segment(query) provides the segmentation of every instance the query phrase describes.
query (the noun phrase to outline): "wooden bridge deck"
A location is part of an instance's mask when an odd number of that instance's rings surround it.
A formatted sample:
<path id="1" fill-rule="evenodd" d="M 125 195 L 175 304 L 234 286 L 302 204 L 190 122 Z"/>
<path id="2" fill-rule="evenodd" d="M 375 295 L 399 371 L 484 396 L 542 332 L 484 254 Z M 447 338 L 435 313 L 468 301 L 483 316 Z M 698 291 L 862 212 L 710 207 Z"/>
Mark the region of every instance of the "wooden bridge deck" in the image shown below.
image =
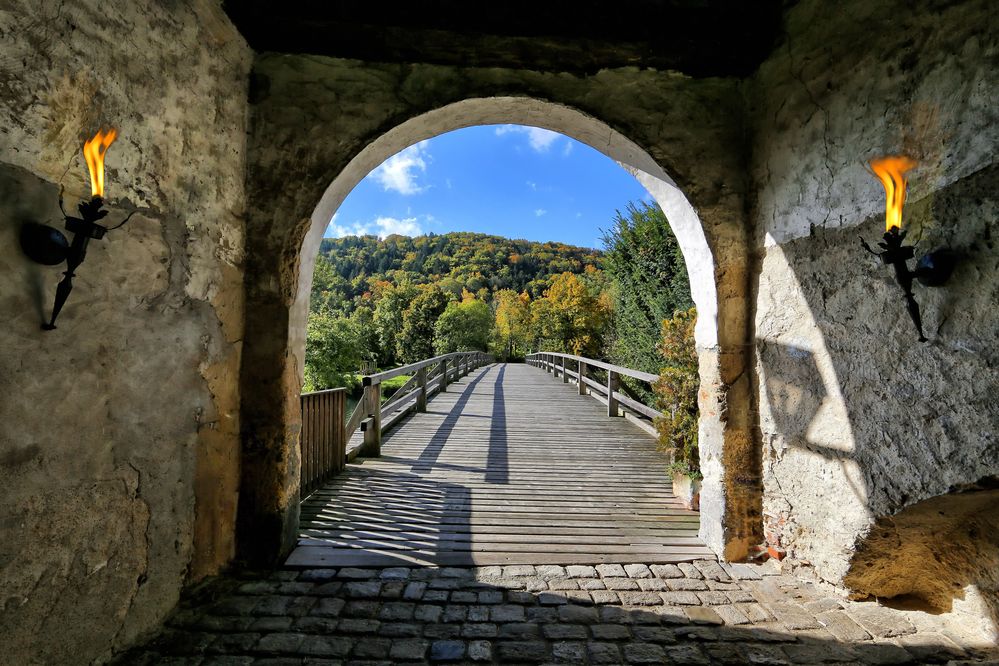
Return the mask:
<path id="1" fill-rule="evenodd" d="M 674 562 L 714 556 L 697 537 L 698 513 L 682 509 L 664 472 L 666 462 L 652 437 L 622 418 L 607 418 L 605 406 L 536 368 L 520 364 L 494 364 L 474 371 L 429 402 L 427 413 L 413 415 L 385 436 L 381 458 L 360 459 L 302 504 L 300 543 L 287 562 L 292 566 L 338 566 L 547 564 Z"/>

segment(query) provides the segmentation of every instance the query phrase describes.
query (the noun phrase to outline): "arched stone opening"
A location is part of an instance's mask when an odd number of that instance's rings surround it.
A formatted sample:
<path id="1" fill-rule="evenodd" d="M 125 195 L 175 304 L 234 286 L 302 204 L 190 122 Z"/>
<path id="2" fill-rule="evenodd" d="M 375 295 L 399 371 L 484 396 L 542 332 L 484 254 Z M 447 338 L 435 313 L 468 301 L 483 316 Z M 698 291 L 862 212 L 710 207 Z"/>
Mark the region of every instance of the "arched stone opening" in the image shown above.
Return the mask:
<path id="1" fill-rule="evenodd" d="M 569 136 L 595 148 L 627 170 L 647 189 L 666 214 L 683 253 L 690 280 L 691 294 L 698 311 L 695 339 L 699 355 L 703 358 L 701 396 L 712 406 L 716 400 L 717 383 L 712 380 L 718 375 L 712 366 L 717 363 L 718 327 L 718 303 L 714 259 L 696 211 L 670 176 L 640 147 L 602 122 L 569 107 L 523 97 L 494 97 L 464 100 L 413 118 L 393 128 L 365 147 L 332 181 L 313 212 L 300 259 L 297 291 L 291 314 L 289 340 L 300 378 L 304 370 L 305 332 L 313 270 L 321 241 L 333 215 L 353 188 L 384 160 L 410 146 L 443 133 L 465 127 L 506 123 L 541 127 Z M 718 411 L 708 407 L 702 414 L 701 435 L 704 467 L 719 466 L 720 461 L 712 455 Z M 717 468 L 713 474 L 706 474 L 706 507 L 712 507 L 711 494 L 721 491 L 713 485 L 722 477 Z M 704 537 L 710 541 L 715 533 L 709 519 L 701 523 Z"/>
<path id="2" fill-rule="evenodd" d="M 297 518 L 298 431 L 300 427 L 297 400 L 303 372 L 306 321 L 312 273 L 320 241 L 333 213 L 354 186 L 382 161 L 410 145 L 445 132 L 469 126 L 510 123 L 542 127 L 579 139 L 620 163 L 635 175 L 663 208 L 675 230 L 690 272 L 693 298 L 700 312 L 696 335 L 701 369 L 701 457 L 705 479 L 702 494 L 702 538 L 719 554 L 732 560 L 744 557 L 750 545 L 759 541 L 759 479 L 750 426 L 750 387 L 747 375 L 747 251 L 740 196 L 730 184 L 720 185 L 717 173 L 710 174 L 711 184 L 695 177 L 682 187 L 662 166 L 672 161 L 640 145 L 599 115 L 566 102 L 538 99 L 539 95 L 465 95 L 446 105 L 432 103 L 421 109 L 410 100 L 394 100 L 407 105 L 404 113 L 391 113 L 382 124 L 371 122 L 363 133 L 356 129 L 324 139 L 311 131 L 311 141 L 325 142 L 340 161 L 325 156 L 325 182 L 321 184 L 320 165 L 310 165 L 308 186 L 298 183 L 294 194 L 278 193 L 295 211 L 282 211 L 272 202 L 257 226 L 252 210 L 248 230 L 247 334 L 243 371 L 244 452 L 240 518 L 240 551 L 242 558 L 259 563 L 273 561 L 293 545 Z M 310 156 L 317 149 L 286 127 L 264 132 L 258 123 L 259 140 L 291 141 Z M 693 189 L 706 200 L 702 209 L 684 193 Z M 272 69 L 262 85 L 274 97 Z M 662 140 L 660 127 L 648 140 Z M 261 180 L 273 182 L 273 174 L 260 174 Z M 272 108 L 260 115 L 275 118 Z M 274 64 L 281 71 L 286 62 Z"/>

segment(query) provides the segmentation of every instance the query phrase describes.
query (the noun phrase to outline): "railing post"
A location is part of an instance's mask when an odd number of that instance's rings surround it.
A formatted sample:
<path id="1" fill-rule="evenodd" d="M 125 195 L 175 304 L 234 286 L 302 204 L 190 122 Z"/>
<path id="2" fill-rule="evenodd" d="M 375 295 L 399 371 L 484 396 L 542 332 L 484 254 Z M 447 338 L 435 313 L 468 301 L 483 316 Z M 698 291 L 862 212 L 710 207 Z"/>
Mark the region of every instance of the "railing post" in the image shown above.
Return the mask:
<path id="1" fill-rule="evenodd" d="M 448 361 L 446 358 L 441 360 L 441 376 L 440 387 L 439 391 L 443 393 L 447 392 L 448 374 Z"/>
<path id="2" fill-rule="evenodd" d="M 425 365 L 417 371 L 417 380 L 418 392 L 416 404 L 417 410 L 419 412 L 427 412 L 427 369 Z"/>
<path id="3" fill-rule="evenodd" d="M 561 363 L 562 379 L 564 384 L 569 383 L 569 377 L 566 371 L 566 359 L 563 355 L 561 358 Z"/>
<path id="4" fill-rule="evenodd" d="M 577 364 L 578 380 L 578 394 L 582 396 L 587 395 L 587 386 L 583 378 L 586 376 L 587 365 L 583 362 L 579 360 Z"/>
<path id="5" fill-rule="evenodd" d="M 368 416 L 361 424 L 364 434 L 361 454 L 366 457 L 380 457 L 381 435 L 381 425 L 380 406 L 381 402 L 380 383 L 376 383 L 364 387 L 364 395 L 362 399 L 366 400 L 366 411 Z"/>
<path id="6" fill-rule="evenodd" d="M 608 370 L 607 389 L 607 398 L 608 416 L 613 417 L 618 417 L 619 413 L 618 402 L 614 395 L 617 391 L 619 387 L 619 378 L 618 373 Z"/>

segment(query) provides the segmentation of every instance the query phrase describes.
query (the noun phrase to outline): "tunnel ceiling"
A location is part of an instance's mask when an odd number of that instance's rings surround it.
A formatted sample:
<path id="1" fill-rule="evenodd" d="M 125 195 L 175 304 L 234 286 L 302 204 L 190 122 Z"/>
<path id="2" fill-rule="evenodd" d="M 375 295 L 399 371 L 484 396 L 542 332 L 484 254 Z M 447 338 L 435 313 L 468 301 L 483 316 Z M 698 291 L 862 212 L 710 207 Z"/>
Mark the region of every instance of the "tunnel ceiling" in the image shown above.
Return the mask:
<path id="1" fill-rule="evenodd" d="M 553 2 L 509 2 L 485 5 L 458 0 L 429 1 L 388 8 L 381 3 L 320 0 L 226 0 L 223 8 L 253 48 L 259 52 L 303 53 L 374 61 L 519 68 L 588 74 L 607 67 L 635 66 L 679 71 L 692 76 L 747 76 L 770 53 L 780 29 L 781 1 L 773 0 L 739 4 L 728 0 L 640 0 Z"/>

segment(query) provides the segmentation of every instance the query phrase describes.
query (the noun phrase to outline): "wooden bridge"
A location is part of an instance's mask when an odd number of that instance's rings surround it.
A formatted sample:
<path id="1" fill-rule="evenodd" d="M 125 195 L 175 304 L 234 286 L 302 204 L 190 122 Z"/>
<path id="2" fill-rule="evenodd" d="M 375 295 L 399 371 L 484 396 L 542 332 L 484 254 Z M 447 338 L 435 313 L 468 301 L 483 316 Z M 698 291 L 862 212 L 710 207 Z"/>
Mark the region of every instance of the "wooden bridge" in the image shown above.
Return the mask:
<path id="1" fill-rule="evenodd" d="M 698 513 L 684 509 L 672 494 L 665 461 L 647 427 L 653 410 L 618 390 L 618 374 L 636 372 L 572 356 L 548 354 L 531 356 L 528 364 L 493 364 L 483 355 L 448 355 L 367 378 L 365 396 L 343 429 L 323 428 L 313 411 L 335 414 L 337 401 L 343 424 L 342 397 L 331 391 L 303 396 L 303 487 L 315 490 L 302 503 L 300 539 L 287 564 L 301 567 L 414 565 L 577 564 L 684 561 L 714 556 L 698 538 Z M 393 376 L 413 373 L 411 381 L 383 404 L 378 383 Z M 608 417 L 609 413 L 627 412 L 630 419 Z M 381 438 L 389 419 L 395 428 Z M 601 382 L 588 376 L 588 372 L 600 373 Z M 363 435 L 351 432 L 360 425 Z M 646 381 L 655 377 L 638 373 Z"/>

